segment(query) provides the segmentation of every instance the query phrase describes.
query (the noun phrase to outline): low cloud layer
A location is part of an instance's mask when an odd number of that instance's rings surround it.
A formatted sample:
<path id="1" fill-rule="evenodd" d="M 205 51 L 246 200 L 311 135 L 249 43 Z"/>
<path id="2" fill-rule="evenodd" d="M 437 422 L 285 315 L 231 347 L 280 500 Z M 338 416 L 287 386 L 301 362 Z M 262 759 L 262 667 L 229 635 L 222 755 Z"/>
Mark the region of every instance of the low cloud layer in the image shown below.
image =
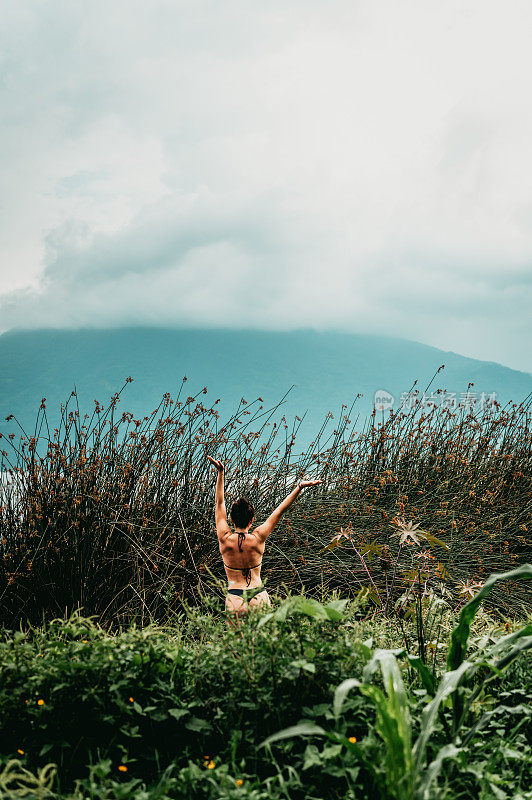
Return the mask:
<path id="1" fill-rule="evenodd" d="M 528 2 L 385 2 L 330 0 L 194 2 L 63 2 L 6 2 L 0 34 L 0 154 L 2 181 L 0 185 L 0 328 L 103 326 L 138 324 L 284 329 L 310 327 L 393 334 L 532 372 L 530 313 L 532 302 L 532 205 L 528 181 L 532 171 L 531 8 Z"/>

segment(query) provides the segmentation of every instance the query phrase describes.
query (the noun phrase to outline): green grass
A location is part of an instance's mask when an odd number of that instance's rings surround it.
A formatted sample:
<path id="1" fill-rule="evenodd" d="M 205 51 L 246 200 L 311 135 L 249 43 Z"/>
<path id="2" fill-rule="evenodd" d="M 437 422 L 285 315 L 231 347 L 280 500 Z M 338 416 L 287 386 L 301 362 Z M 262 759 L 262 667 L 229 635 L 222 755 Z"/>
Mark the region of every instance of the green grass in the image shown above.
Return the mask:
<path id="1" fill-rule="evenodd" d="M 324 604 L 295 596 L 274 605 L 273 612 L 256 612 L 242 619 L 234 630 L 213 600 L 185 610 L 165 626 L 127 627 L 111 633 L 79 614 L 22 631 L 4 631 L 0 643 L 0 797 L 110 798 L 289 798 L 293 800 L 341 798 L 531 798 L 532 762 L 531 657 L 525 650 L 494 674 L 492 664 L 530 637 L 530 618 L 502 624 L 480 608 L 472 616 L 466 605 L 459 621 L 450 609 L 442 623 L 442 643 L 433 671 L 421 668 L 415 653 L 405 654 L 401 630 L 394 621 L 369 613 L 363 596 L 347 603 L 329 597 Z M 458 660 L 471 666 L 465 680 L 439 701 L 437 685 Z M 465 711 L 459 728 L 453 728 L 455 699 Z M 429 716 L 431 728 L 422 753 L 414 744 L 424 734 Z M 432 777 L 423 784 L 417 778 L 431 772 Z M 447 651 L 456 662 L 446 664 Z M 457 657 L 458 638 L 463 648 Z"/>

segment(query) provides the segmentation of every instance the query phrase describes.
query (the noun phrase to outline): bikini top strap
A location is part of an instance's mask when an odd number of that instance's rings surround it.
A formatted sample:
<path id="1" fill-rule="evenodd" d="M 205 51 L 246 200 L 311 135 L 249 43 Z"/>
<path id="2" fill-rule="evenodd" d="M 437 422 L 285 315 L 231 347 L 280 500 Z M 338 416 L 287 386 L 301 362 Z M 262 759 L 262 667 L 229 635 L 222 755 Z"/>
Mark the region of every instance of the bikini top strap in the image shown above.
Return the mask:
<path id="1" fill-rule="evenodd" d="M 226 564 L 226 562 L 222 559 L 224 565 L 230 569 L 234 570 L 235 571 L 242 571 L 256 568 L 262 564 L 262 558 L 261 560 L 258 564 L 243 568 L 236 568 Z"/>

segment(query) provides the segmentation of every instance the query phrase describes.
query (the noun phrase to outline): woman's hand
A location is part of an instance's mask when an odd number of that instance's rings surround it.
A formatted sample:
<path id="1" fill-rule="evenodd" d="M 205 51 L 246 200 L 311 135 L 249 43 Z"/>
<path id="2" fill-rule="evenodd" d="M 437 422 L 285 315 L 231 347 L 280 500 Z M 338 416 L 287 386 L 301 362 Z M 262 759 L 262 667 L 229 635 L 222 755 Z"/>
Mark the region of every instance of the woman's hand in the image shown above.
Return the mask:
<path id="1" fill-rule="evenodd" d="M 299 483 L 299 488 L 302 489 L 308 487 L 312 487 L 322 483 L 324 481 L 320 480 L 304 480 Z"/>
<path id="2" fill-rule="evenodd" d="M 217 460 L 208 455 L 207 456 L 208 459 L 217 470 L 219 473 L 224 471 L 224 467 L 223 463 L 219 460 Z"/>

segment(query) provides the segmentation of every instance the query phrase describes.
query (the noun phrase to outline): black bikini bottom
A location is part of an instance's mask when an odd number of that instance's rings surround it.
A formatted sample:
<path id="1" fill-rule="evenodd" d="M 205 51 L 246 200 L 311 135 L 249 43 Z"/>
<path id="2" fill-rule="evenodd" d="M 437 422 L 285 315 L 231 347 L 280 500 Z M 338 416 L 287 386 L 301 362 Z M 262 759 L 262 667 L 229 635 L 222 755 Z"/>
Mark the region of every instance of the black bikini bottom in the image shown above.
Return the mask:
<path id="1" fill-rule="evenodd" d="M 256 595 L 263 591 L 265 591 L 265 587 L 262 585 L 249 589 L 236 589 L 228 588 L 228 594 L 232 594 L 238 596 L 243 597 L 244 600 L 250 600 Z"/>

